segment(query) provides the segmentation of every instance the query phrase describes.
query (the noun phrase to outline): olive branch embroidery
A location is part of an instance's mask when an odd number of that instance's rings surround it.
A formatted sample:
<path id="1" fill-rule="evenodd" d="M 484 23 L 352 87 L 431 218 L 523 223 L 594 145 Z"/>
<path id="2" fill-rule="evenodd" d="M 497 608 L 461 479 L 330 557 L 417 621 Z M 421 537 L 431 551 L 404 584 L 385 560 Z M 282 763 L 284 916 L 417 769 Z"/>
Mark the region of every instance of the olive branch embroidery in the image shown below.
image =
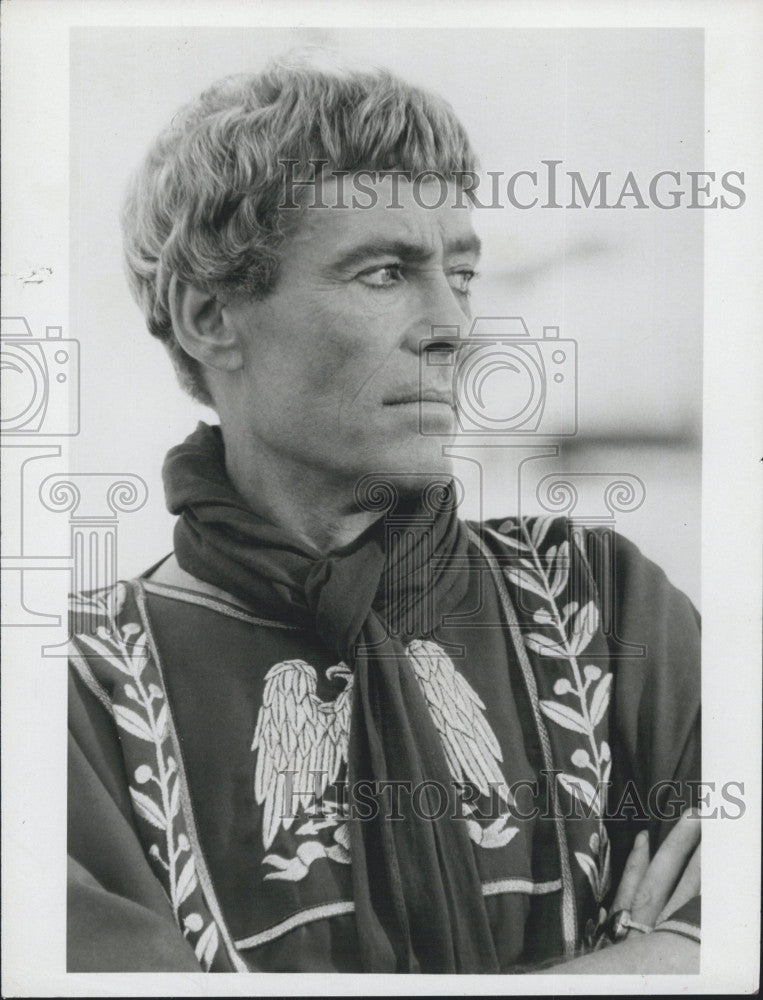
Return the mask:
<path id="1" fill-rule="evenodd" d="M 589 842 L 590 853 L 575 851 L 575 858 L 588 880 L 596 902 L 600 903 L 608 890 L 610 881 L 610 846 L 603 818 L 603 801 L 611 769 L 611 750 L 606 740 L 597 741 L 596 727 L 606 715 L 610 699 L 611 674 L 604 675 L 597 665 L 580 663 L 581 657 L 594 635 L 599 623 L 599 611 L 594 601 L 589 601 L 581 608 L 576 600 L 559 607 L 558 600 L 569 584 L 570 562 L 569 541 L 550 546 L 544 553 L 540 550 L 554 517 L 534 518 L 531 529 L 525 520 L 506 522 L 500 529 L 504 540 L 517 550 L 519 566 L 504 569 L 507 577 L 514 585 L 535 595 L 545 603 L 533 613 L 533 621 L 551 633 L 531 632 L 524 634 L 525 645 L 540 656 L 563 659 L 569 664 L 570 676 L 559 678 L 552 689 L 559 700 L 540 700 L 540 709 L 547 719 L 561 727 L 585 737 L 585 745 L 574 750 L 569 761 L 578 773 L 561 773 L 557 778 L 565 792 L 598 817 L 598 829 L 592 833 Z"/>
<path id="2" fill-rule="evenodd" d="M 168 751 L 168 709 L 165 694 L 159 685 L 146 679 L 145 674 L 150 658 L 147 635 L 135 621 L 120 626 L 118 619 L 126 597 L 124 585 L 118 583 L 116 592 L 104 591 L 71 597 L 71 610 L 76 613 L 102 616 L 106 621 L 95 628 L 95 635 L 83 633 L 77 635 L 78 642 L 87 647 L 118 672 L 123 695 L 135 708 L 114 702 L 112 708 L 114 719 L 120 728 L 153 748 L 153 758 L 146 751 L 148 762 L 139 763 L 133 770 L 134 782 L 144 790 L 129 785 L 129 791 L 135 811 L 150 827 L 164 836 L 150 844 L 148 854 L 161 871 L 160 880 L 177 922 L 205 970 L 209 971 L 219 946 L 219 932 L 214 920 L 206 924 L 201 914 L 194 909 L 189 899 L 199 885 L 194 858 L 188 836 L 177 828 L 180 809 L 180 782 L 175 758 Z"/>

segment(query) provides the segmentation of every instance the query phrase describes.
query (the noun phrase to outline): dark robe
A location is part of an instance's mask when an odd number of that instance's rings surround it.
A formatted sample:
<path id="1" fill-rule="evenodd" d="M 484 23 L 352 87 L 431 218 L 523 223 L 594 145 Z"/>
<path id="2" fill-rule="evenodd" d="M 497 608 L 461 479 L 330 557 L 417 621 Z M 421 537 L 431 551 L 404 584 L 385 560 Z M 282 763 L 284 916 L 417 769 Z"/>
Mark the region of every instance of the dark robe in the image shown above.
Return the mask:
<path id="1" fill-rule="evenodd" d="M 153 582 L 147 576 L 73 599 L 70 695 L 68 971 L 245 971 L 362 972 L 355 922 L 348 824 L 364 820 L 349 814 L 343 793 L 352 678 L 313 631 L 284 621 L 268 621 L 233 598 Z M 634 545 L 608 531 L 582 532 L 560 518 L 471 524 L 470 567 L 469 588 L 457 610 L 406 647 L 462 795 L 460 821 L 468 824 L 494 947 L 502 971 L 521 971 L 580 954 L 611 898 L 637 831 L 648 828 L 654 851 L 692 797 L 690 782 L 700 780 L 700 623 L 694 607 Z M 419 795 L 418 808 L 437 810 L 437 793 L 400 787 L 369 803 L 395 822 L 394 795 Z M 677 913 L 665 928 L 695 936 L 697 900 Z M 336 781 L 307 778 L 316 769 Z"/>

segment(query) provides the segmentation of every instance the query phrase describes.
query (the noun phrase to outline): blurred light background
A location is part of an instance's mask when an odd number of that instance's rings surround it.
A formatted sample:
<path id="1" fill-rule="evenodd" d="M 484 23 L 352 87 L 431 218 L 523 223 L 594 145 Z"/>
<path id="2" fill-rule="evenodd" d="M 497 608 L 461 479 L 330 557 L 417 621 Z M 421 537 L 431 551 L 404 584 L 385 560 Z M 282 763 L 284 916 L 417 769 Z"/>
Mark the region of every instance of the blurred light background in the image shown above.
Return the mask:
<path id="1" fill-rule="evenodd" d="M 124 517 L 119 539 L 119 574 L 135 576 L 171 549 L 172 519 L 164 507 L 160 473 L 164 453 L 192 430 L 197 420 L 216 418 L 181 393 L 162 347 L 149 336 L 122 273 L 118 212 L 125 183 L 152 139 L 181 104 L 226 73 L 254 71 L 293 47 L 311 44 L 333 47 L 358 65 L 379 64 L 448 98 L 467 128 L 485 171 L 542 170 L 541 160 L 562 160 L 559 171 L 578 171 L 589 184 L 599 171 L 610 171 L 616 195 L 630 170 L 644 190 L 660 170 L 685 171 L 703 169 L 703 43 L 701 30 L 669 29 L 480 30 L 432 29 L 389 30 L 74 28 L 71 43 L 71 318 L 65 334 L 81 344 L 81 431 L 70 449 L 72 470 L 136 473 L 147 481 L 150 500 L 140 512 Z M 455 468 L 467 487 L 465 511 L 470 517 L 541 511 L 536 484 L 552 473 L 639 477 L 646 491 L 639 509 L 617 515 L 615 527 L 637 543 L 699 605 L 700 594 L 703 212 L 680 209 L 515 209 L 503 198 L 502 207 L 475 212 L 475 225 L 484 242 L 482 273 L 472 296 L 475 315 L 523 317 L 533 337 L 541 338 L 543 326 L 558 326 L 561 338 L 576 340 L 578 355 L 578 433 L 570 439 L 502 438 L 513 447 L 475 449 L 477 438 L 461 442 Z M 591 517 L 602 512 L 600 476 L 583 479 L 599 496 L 583 497 L 573 514 Z"/>

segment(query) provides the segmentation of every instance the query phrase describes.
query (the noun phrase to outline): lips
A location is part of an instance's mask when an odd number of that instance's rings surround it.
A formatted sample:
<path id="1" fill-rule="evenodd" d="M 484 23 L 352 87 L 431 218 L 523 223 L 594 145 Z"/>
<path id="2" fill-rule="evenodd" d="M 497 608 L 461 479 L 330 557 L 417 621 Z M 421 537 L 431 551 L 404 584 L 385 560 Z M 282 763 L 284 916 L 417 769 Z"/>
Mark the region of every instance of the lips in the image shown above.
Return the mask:
<path id="1" fill-rule="evenodd" d="M 437 390 L 433 389 L 423 390 L 416 389 L 415 391 L 408 392 L 395 397 L 387 401 L 385 405 L 399 405 L 429 403 L 437 403 L 448 406 L 452 408 L 454 404 L 452 393 L 445 390 Z"/>

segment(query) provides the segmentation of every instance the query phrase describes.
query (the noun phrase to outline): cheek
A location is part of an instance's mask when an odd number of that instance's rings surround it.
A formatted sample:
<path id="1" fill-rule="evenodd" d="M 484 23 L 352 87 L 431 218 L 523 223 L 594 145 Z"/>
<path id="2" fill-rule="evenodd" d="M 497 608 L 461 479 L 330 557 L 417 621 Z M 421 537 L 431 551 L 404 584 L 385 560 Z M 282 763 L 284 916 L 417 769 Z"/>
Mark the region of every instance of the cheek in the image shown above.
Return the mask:
<path id="1" fill-rule="evenodd" d="M 326 418 L 335 422 L 366 405 L 371 409 L 383 394 L 382 386 L 389 382 L 389 373 L 401 367 L 392 357 L 400 339 L 394 332 L 405 326 L 405 316 L 399 316 L 400 303 L 370 297 L 360 289 L 312 286 L 307 292 L 296 289 L 263 303 L 257 318 L 258 333 L 251 341 L 252 398 L 265 404 L 271 414 L 278 412 L 282 420 L 292 426 L 296 423 L 308 430 L 310 415 L 321 422 Z"/>
<path id="2" fill-rule="evenodd" d="M 301 400 L 325 391 L 332 377 L 349 353 L 347 335 L 340 325 L 341 319 L 332 315 L 319 301 L 295 293 L 267 303 L 267 308 L 260 315 L 256 331 L 251 340 L 250 362 L 254 394 L 266 397 L 276 406 L 288 405 L 289 399 L 296 393 Z"/>
<path id="3" fill-rule="evenodd" d="M 388 316 L 370 314 L 368 310 L 348 309 L 338 312 L 334 309 L 318 306 L 305 337 L 300 339 L 301 352 L 294 360 L 313 393 L 324 393 L 327 397 L 352 395 L 381 372 L 394 346 L 390 341 L 389 331 L 392 325 Z"/>

